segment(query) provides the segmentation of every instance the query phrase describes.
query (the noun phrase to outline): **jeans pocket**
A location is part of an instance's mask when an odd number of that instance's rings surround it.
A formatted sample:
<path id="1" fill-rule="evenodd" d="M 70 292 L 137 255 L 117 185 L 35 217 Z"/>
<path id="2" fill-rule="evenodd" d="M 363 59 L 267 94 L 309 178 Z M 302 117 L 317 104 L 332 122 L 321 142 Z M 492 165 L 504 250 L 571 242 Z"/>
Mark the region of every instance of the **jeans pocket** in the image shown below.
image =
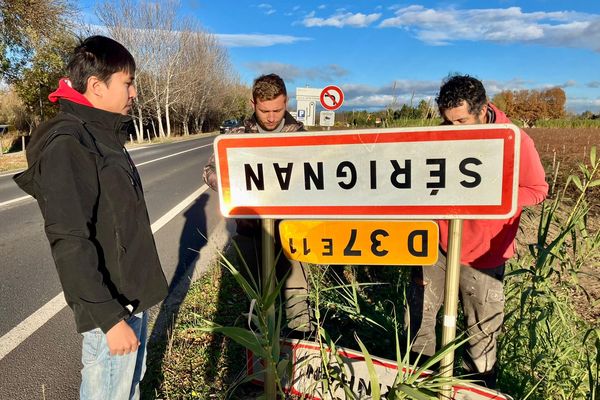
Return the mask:
<path id="1" fill-rule="evenodd" d="M 102 352 L 105 340 L 105 336 L 103 332 L 98 328 L 83 333 L 82 356 L 82 363 L 85 365 L 94 363 L 98 360 Z"/>

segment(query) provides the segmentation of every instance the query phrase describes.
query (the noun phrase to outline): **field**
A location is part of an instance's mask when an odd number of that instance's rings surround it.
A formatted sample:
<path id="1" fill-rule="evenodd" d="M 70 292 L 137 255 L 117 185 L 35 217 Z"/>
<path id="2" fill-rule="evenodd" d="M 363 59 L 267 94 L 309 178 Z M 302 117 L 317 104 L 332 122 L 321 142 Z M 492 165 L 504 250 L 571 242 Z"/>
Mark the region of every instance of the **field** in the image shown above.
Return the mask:
<path id="1" fill-rule="evenodd" d="M 558 185 L 566 180 L 567 176 L 579 170 L 578 164 L 583 163 L 589 165 L 589 158 L 591 146 L 596 146 L 600 155 L 600 129 L 592 128 L 567 129 L 562 128 L 535 128 L 526 130 L 534 141 L 546 170 L 548 182 L 554 190 L 553 196 L 558 189 Z M 592 301 L 588 301 L 581 293 L 573 293 L 578 312 L 591 323 L 600 321 L 600 259 L 596 258 L 593 261 L 583 266 L 580 274 L 581 284 L 588 292 Z M 591 189 L 589 196 L 590 201 L 589 222 L 592 232 L 598 232 L 600 228 L 600 185 Z"/>

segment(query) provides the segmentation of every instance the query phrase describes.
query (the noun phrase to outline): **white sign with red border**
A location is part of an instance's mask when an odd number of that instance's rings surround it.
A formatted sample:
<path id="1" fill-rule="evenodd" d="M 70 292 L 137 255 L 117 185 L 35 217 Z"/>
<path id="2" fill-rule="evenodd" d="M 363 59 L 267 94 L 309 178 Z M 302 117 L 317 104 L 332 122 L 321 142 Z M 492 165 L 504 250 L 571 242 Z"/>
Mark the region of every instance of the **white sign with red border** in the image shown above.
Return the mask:
<path id="1" fill-rule="evenodd" d="M 282 341 L 281 354 L 292 363 L 291 376 L 282 376 L 282 384 L 285 392 L 305 399 L 318 400 L 346 399 L 343 384 L 358 398 L 366 400 L 372 398 L 373 384 L 370 379 L 366 361 L 362 353 L 349 349 L 338 347 L 336 352 L 344 365 L 340 365 L 334 357 L 330 357 L 328 364 L 331 371 L 338 371 L 341 380 L 333 382 L 328 391 L 324 386 L 323 381 L 325 373 L 319 345 L 313 342 L 290 339 Z M 487 399 L 502 400 L 510 400 L 510 396 L 470 383 L 465 383 L 452 386 L 452 400 L 483 400 Z M 391 389 L 398 372 L 397 362 L 373 356 L 371 358 L 378 378 L 381 395 L 384 399 Z M 264 370 L 261 361 L 248 350 L 247 355 L 247 371 L 250 376 L 256 374 L 254 382 L 260 384 L 264 382 L 262 371 Z M 434 372 L 426 370 L 419 378 L 424 380 Z M 403 368 L 402 373 L 411 372 L 407 368 Z"/>
<path id="2" fill-rule="evenodd" d="M 316 219 L 500 219 L 511 217 L 516 211 L 518 179 L 520 131 L 516 126 L 508 124 L 483 124 L 467 126 L 447 126 L 278 134 L 236 134 L 218 136 L 214 143 L 218 176 L 221 210 L 224 216 L 241 218 Z"/>
<path id="3" fill-rule="evenodd" d="M 322 90 L 320 94 L 320 102 L 323 107 L 327 110 L 332 111 L 336 110 L 342 106 L 344 99 L 344 95 L 342 90 L 337 86 L 333 85 L 329 85 Z"/>

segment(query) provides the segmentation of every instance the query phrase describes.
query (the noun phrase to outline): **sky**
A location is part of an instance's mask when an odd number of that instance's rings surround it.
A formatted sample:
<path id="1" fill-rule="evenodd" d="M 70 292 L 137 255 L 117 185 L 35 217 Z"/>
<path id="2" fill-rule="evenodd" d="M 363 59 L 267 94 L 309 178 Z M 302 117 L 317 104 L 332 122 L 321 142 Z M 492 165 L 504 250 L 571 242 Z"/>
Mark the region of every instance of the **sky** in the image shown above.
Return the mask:
<path id="1" fill-rule="evenodd" d="M 194 18 L 205 30 L 214 35 L 227 50 L 233 67 L 243 83 L 251 85 L 254 78 L 263 73 L 277 73 L 284 78 L 294 107 L 295 88 L 303 87 L 321 88 L 331 84 L 341 87 L 345 96 L 343 110 L 380 109 L 391 105 L 416 104 L 422 99 L 429 101 L 434 99 L 444 78 L 452 73 L 469 74 L 482 80 L 490 98 L 501 90 L 542 89 L 559 86 L 565 90 L 567 97 L 567 110 L 576 113 L 585 111 L 600 112 L 600 0 L 539 0 L 515 1 L 509 0 L 465 1 L 322 1 L 182 0 L 180 15 Z M 93 0 L 80 0 L 79 6 L 86 23 L 97 24 Z"/>

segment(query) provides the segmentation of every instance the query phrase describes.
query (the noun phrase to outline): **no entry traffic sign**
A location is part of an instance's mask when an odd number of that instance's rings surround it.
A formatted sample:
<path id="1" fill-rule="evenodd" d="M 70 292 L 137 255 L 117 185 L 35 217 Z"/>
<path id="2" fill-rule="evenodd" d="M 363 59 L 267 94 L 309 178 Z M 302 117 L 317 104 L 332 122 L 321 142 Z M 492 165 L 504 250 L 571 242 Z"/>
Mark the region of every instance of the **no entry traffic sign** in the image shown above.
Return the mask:
<path id="1" fill-rule="evenodd" d="M 341 107 L 343 103 L 344 97 L 342 90 L 338 87 L 334 85 L 331 85 L 326 87 L 321 91 L 320 98 L 321 105 L 327 110 L 331 111 L 336 110 Z"/>
<path id="2" fill-rule="evenodd" d="M 306 219 L 389 219 L 394 216 L 398 219 L 503 219 L 512 216 L 516 210 L 520 134 L 517 126 L 506 124 L 482 124 L 467 126 L 448 126 L 299 133 L 220 135 L 214 141 L 222 214 L 228 217 L 251 218 Z"/>

